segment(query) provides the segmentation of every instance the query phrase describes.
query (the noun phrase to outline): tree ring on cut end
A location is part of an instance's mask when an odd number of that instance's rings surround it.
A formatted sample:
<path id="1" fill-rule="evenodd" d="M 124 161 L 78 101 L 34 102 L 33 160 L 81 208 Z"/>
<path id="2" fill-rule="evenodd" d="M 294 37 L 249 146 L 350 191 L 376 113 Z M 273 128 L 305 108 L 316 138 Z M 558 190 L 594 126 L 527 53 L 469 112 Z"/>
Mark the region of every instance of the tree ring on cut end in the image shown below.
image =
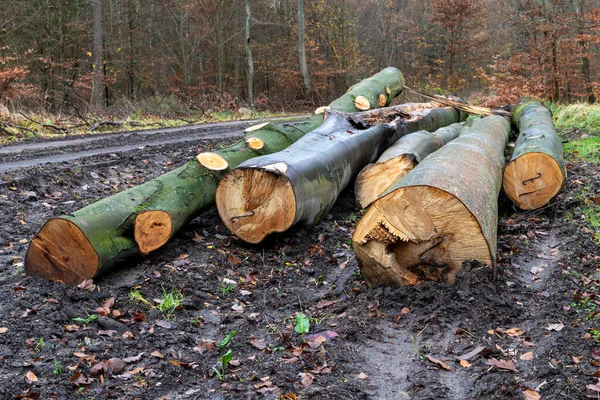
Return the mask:
<path id="1" fill-rule="evenodd" d="M 264 146 L 264 141 L 259 138 L 253 137 L 249 137 L 251 138 L 246 138 L 245 141 L 246 145 L 252 150 L 261 150 Z"/>
<path id="2" fill-rule="evenodd" d="M 201 165 L 210 170 L 220 171 L 228 169 L 228 162 L 221 156 L 215 153 L 209 152 L 198 154 L 196 158 Z"/>
<path id="3" fill-rule="evenodd" d="M 365 97 L 361 95 L 355 97 L 355 104 L 356 108 L 365 111 L 369 110 L 371 107 L 369 100 Z"/>

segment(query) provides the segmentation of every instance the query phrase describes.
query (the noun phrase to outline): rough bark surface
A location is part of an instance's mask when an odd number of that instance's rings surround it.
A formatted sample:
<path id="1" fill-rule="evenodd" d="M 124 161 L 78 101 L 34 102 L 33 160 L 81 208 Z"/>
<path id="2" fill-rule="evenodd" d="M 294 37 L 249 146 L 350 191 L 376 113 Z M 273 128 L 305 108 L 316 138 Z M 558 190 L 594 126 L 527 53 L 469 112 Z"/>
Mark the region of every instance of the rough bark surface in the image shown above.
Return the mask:
<path id="1" fill-rule="evenodd" d="M 377 161 L 366 166 L 358 175 L 355 182 L 355 192 L 357 204 L 364 209 L 395 183 L 410 171 L 427 156 L 459 136 L 463 127 L 464 123 L 455 123 L 432 132 L 423 130 L 412 133 L 402 137 L 382 154 Z"/>
<path id="2" fill-rule="evenodd" d="M 503 184 L 506 194 L 520 209 L 531 210 L 539 208 L 547 204 L 560 190 L 566 178 L 566 172 L 564 163 L 562 142 L 555 130 L 550 111 L 544 106 L 538 102 L 526 102 L 518 106 L 513 113 L 513 121 L 519 130 L 519 136 L 515 145 L 513 155 L 504 172 Z"/>
<path id="3" fill-rule="evenodd" d="M 194 160 L 170 172 L 143 184 L 99 201 L 70 215 L 49 220 L 31 242 L 25 260 L 26 272 L 30 275 L 59 280 L 72 284 L 91 278 L 120 262 L 136 254 L 149 252 L 164 245 L 181 226 L 202 211 L 214 204 L 216 188 L 220 179 L 228 170 L 253 157 L 280 151 L 322 123 L 324 114 L 314 114 L 310 120 L 300 122 L 277 124 L 270 123 L 247 133 L 246 138 L 229 147 L 214 152 L 215 156 L 222 158 L 229 166 L 225 170 L 215 171 L 202 165 L 198 160 Z M 358 93 L 368 94 L 370 90 L 379 92 L 387 87 L 391 88 L 392 97 L 398 95 L 403 88 L 404 78 L 397 68 L 388 68 L 373 76 L 362 81 L 355 87 Z M 357 111 L 352 98 L 357 92 L 352 91 L 330 104 L 331 108 L 350 112 Z M 260 139 L 264 144 L 259 150 L 253 150 L 246 144 L 254 142 L 251 138 Z"/>
<path id="4" fill-rule="evenodd" d="M 389 285 L 394 286 L 419 283 L 424 280 L 435 280 L 454 283 L 464 260 L 477 259 L 493 267 L 495 262 L 497 227 L 497 199 L 501 187 L 504 162 L 504 153 L 511 125 L 505 117 L 490 116 L 476 121 L 468 131 L 429 156 L 373 203 L 358 224 L 352 238 L 353 246 L 364 277 L 369 285 Z"/>
<path id="5" fill-rule="evenodd" d="M 253 159 L 241 164 L 221 181 L 217 190 L 217 205 L 222 221 L 235 235 L 250 243 L 259 243 L 270 233 L 283 232 L 298 222 L 309 224 L 317 223 L 333 205 L 340 193 L 365 165 L 375 160 L 391 144 L 405 134 L 422 129 L 436 129 L 460 120 L 462 114 L 451 108 L 422 108 L 411 105 L 393 107 L 394 112 L 387 110 L 373 112 L 385 120 L 392 118 L 392 122 L 372 126 L 359 122 L 362 114 L 366 120 L 375 121 L 368 113 L 353 115 L 351 121 L 343 114 L 329 113 L 324 124 L 318 129 L 308 134 L 284 151 Z M 412 108 L 418 110 L 408 115 L 405 110 Z"/>

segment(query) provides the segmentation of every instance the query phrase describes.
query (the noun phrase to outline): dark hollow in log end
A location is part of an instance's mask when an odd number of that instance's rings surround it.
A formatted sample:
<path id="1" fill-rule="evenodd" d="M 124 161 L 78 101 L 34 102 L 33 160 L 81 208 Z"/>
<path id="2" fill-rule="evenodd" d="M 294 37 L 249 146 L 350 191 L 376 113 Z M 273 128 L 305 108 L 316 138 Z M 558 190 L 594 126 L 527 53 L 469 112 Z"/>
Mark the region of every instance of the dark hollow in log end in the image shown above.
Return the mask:
<path id="1" fill-rule="evenodd" d="M 218 186 L 216 194 L 216 202 L 220 217 L 229 230 L 241 239 L 252 244 L 260 243 L 269 233 L 284 232 L 294 223 L 296 210 L 296 200 L 291 184 L 287 177 L 276 173 L 277 169 L 287 168 L 283 162 L 269 167 L 273 170 L 268 172 L 269 166 L 264 169 L 241 168 L 235 169 L 226 175 Z"/>
<path id="2" fill-rule="evenodd" d="M 134 236 L 136 242 L 142 254 L 147 254 L 161 247 L 169 241 L 173 233 L 173 223 L 170 213 L 160 210 L 149 210 L 140 212 L 136 217 L 135 221 Z"/>
<path id="3" fill-rule="evenodd" d="M 40 231 L 31 242 L 25 258 L 25 268 L 27 275 L 64 282 L 71 285 L 76 285 L 87 279 L 93 278 L 97 274 L 99 267 L 99 258 L 97 253 L 86 236 L 77 225 L 67 219 L 55 218 L 46 222 Z"/>
<path id="4" fill-rule="evenodd" d="M 440 189 L 428 186 L 410 186 L 397 189 L 383 197 L 373 204 L 358 224 L 352 239 L 354 250 L 361 265 L 361 271 L 369 285 L 379 285 L 394 286 L 418 284 L 425 280 L 432 280 L 455 284 L 457 274 L 462 267 L 462 261 L 477 259 L 492 266 L 491 251 L 476 219 L 460 200 Z"/>

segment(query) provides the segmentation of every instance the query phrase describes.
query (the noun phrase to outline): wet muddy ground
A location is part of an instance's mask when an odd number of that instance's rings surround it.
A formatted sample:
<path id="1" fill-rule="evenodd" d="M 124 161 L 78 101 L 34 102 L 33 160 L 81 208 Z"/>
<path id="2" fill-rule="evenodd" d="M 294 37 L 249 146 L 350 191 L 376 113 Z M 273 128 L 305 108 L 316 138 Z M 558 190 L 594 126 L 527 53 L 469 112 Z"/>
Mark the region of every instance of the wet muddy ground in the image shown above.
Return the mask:
<path id="1" fill-rule="evenodd" d="M 248 245 L 228 233 L 213 209 L 196 218 L 166 246 L 145 258 L 135 259 L 81 288 L 24 276 L 23 262 L 28 243 L 48 218 L 76 210 L 94 201 L 164 173 L 192 158 L 200 147 L 207 149 L 219 145 L 214 139 L 147 147 L 2 172 L 0 191 L 0 397 L 24 399 L 221 399 L 233 398 L 340 399 L 495 399 L 574 399 L 599 398 L 600 341 L 597 288 L 600 278 L 600 251 L 578 210 L 581 190 L 595 191 L 600 199 L 600 167 L 575 160 L 568 161 L 568 183 L 548 208 L 529 213 L 517 212 L 502 194 L 500 200 L 498 263 L 494 281 L 488 268 L 475 262 L 466 262 L 455 287 L 434 282 L 398 289 L 366 287 L 350 247 L 350 237 L 361 211 L 355 206 L 351 189 L 343 192 L 337 204 L 318 226 L 298 228 L 270 238 L 259 246 Z M 305 314 L 311 326 L 306 334 L 295 332 L 297 314 Z M 174 310 L 158 306 L 169 293 L 182 300 Z M 219 359 L 232 359 L 224 370 Z M 219 346 L 229 334 L 232 340 Z"/>

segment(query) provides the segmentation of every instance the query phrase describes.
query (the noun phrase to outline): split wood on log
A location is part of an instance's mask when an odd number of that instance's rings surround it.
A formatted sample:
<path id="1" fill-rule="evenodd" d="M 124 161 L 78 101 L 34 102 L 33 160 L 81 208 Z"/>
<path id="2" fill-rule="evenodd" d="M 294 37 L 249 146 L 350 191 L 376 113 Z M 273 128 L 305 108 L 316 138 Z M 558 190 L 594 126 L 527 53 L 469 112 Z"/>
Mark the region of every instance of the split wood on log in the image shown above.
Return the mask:
<path id="1" fill-rule="evenodd" d="M 145 183 L 99 201 L 75 212 L 70 216 L 60 216 L 47 221 L 31 242 L 25 260 L 26 274 L 75 284 L 94 277 L 122 261 L 139 253 L 147 253 L 164 245 L 182 225 L 201 212 L 214 204 L 216 187 L 220 179 L 228 170 L 253 157 L 279 151 L 288 146 L 306 133 L 318 127 L 323 121 L 323 114 L 314 114 L 310 120 L 290 123 L 267 123 L 256 129 L 249 129 L 244 139 L 226 148 L 205 154 L 170 172 Z M 358 111 L 354 103 L 354 98 L 360 94 L 375 98 L 387 88 L 391 88 L 390 100 L 403 90 L 404 78 L 397 68 L 387 68 L 379 73 L 358 83 L 351 91 L 330 104 L 330 108 L 351 112 Z M 259 149 L 252 149 L 259 139 L 263 145 Z"/>
<path id="2" fill-rule="evenodd" d="M 506 118 L 494 115 L 474 121 L 471 127 L 463 134 L 426 158 L 371 205 L 357 226 L 352 238 L 353 246 L 363 275 L 369 285 L 386 285 L 395 286 L 419 283 L 423 280 L 434 280 L 454 283 L 463 261 L 475 259 L 494 267 L 497 235 L 497 200 L 501 186 L 504 163 L 504 152 L 511 126 Z"/>
<path id="3" fill-rule="evenodd" d="M 459 121 L 465 115 L 452 108 L 430 108 L 412 104 L 350 115 L 332 112 L 320 128 L 308 134 L 282 152 L 256 158 L 243 163 L 224 177 L 217 189 L 216 200 L 218 210 L 223 222 L 236 236 L 250 243 L 258 243 L 271 233 L 285 231 L 298 222 L 317 223 L 331 208 L 341 192 L 356 175 L 364 165 L 375 159 L 392 143 L 405 134 L 422 129 L 435 129 Z M 375 125 L 377 115 L 382 123 Z M 417 110 L 408 115 L 405 111 Z"/>
<path id="4" fill-rule="evenodd" d="M 455 123 L 432 132 L 424 130 L 412 133 L 402 137 L 382 154 L 376 163 L 372 163 L 363 168 L 357 177 L 355 183 L 355 194 L 357 203 L 361 208 L 365 208 L 409 172 L 426 157 L 460 135 L 463 128 L 464 123 Z"/>
<path id="5" fill-rule="evenodd" d="M 525 102 L 518 106 L 513 113 L 513 122 L 518 128 L 520 133 L 514 148 L 513 155 L 504 172 L 503 184 L 505 192 L 517 207 L 526 210 L 531 210 L 539 208 L 547 204 L 560 190 L 566 178 L 566 172 L 564 164 L 562 142 L 555 130 L 550 111 L 539 102 Z"/>

